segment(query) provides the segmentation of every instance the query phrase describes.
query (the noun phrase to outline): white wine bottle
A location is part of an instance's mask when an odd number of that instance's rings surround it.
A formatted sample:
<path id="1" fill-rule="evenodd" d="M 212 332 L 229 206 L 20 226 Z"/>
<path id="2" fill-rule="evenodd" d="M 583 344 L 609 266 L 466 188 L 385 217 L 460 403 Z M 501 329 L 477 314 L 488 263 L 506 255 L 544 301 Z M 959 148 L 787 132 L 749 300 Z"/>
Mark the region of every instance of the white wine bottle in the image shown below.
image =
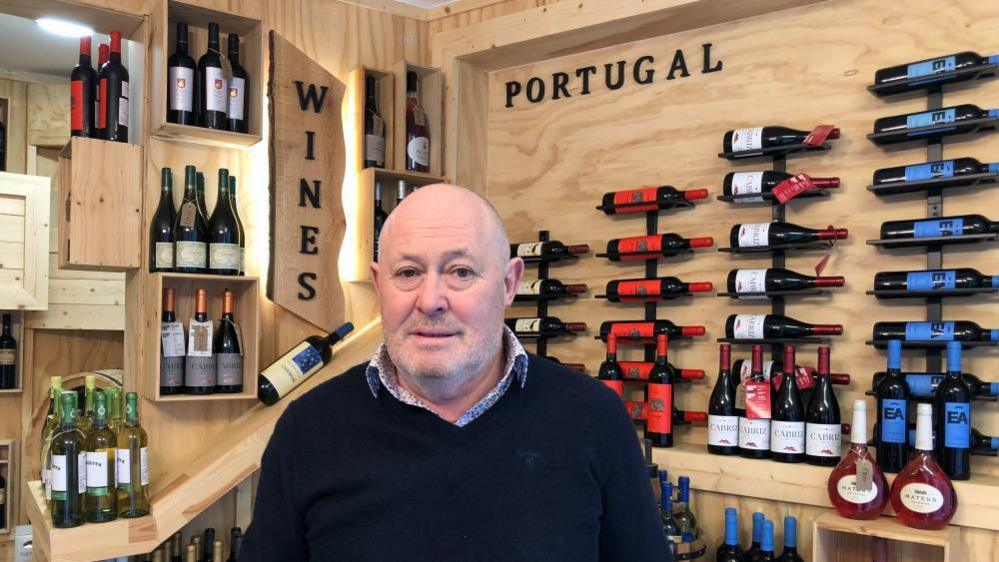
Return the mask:
<path id="1" fill-rule="evenodd" d="M 328 363 L 331 357 L 331 347 L 349 334 L 354 328 L 353 323 L 347 322 L 326 336 L 312 335 L 287 352 L 260 373 L 258 385 L 258 397 L 265 405 L 272 405 Z"/>
<path id="2" fill-rule="evenodd" d="M 133 518 L 149 515 L 150 507 L 147 489 L 149 484 L 148 455 L 147 451 L 148 441 L 147 434 L 140 425 L 138 411 L 138 394 L 129 391 L 126 395 L 125 422 L 118 435 L 116 461 L 118 517 Z"/>
<path id="3" fill-rule="evenodd" d="M 108 426 L 108 416 L 107 397 L 104 392 L 98 391 L 94 393 L 94 415 L 91 427 L 86 436 L 86 479 L 87 483 L 84 510 L 85 518 L 88 523 L 100 523 L 114 520 L 117 515 L 115 486 L 115 462 L 116 436 Z"/>
<path id="4" fill-rule="evenodd" d="M 65 528 L 78 526 L 84 524 L 83 506 L 86 487 L 85 438 L 83 432 L 76 426 L 75 415 L 77 407 L 76 392 L 65 392 L 60 396 L 61 414 L 61 425 L 52 439 L 51 450 L 51 514 L 53 526 L 57 528 Z"/>

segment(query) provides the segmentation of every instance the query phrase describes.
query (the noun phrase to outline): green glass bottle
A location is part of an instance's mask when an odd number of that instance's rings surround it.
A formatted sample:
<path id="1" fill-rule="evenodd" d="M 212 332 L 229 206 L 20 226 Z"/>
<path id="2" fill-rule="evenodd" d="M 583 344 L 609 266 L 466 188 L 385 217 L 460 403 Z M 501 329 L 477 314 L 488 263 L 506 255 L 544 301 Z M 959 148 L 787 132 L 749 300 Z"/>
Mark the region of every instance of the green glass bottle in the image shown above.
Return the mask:
<path id="1" fill-rule="evenodd" d="M 117 387 L 111 387 L 106 390 L 109 414 L 109 428 L 117 435 L 124 424 L 123 420 L 122 393 L 121 389 Z"/>
<path id="2" fill-rule="evenodd" d="M 139 423 L 138 406 L 138 395 L 134 392 L 128 392 L 126 396 L 125 423 L 117 435 L 117 461 L 116 459 L 118 516 L 125 518 L 133 518 L 149 515 L 150 509 L 147 489 L 149 482 L 147 447 L 148 440 L 147 435 Z"/>
<path id="3" fill-rule="evenodd" d="M 61 421 L 58 414 L 58 395 L 62 389 L 62 377 L 57 375 L 50 378 L 50 399 L 49 408 L 41 436 L 41 445 L 43 449 L 46 441 L 51 439 L 52 433 Z"/>
<path id="4" fill-rule="evenodd" d="M 84 406 L 79 413 L 79 417 L 77 423 L 81 430 L 86 434 L 89 432 L 92 422 L 94 411 L 94 394 L 96 391 L 96 375 L 85 375 L 85 383 Z"/>
<path id="5" fill-rule="evenodd" d="M 114 520 L 117 516 L 117 495 L 115 491 L 116 436 L 109 427 L 107 418 L 108 412 L 106 394 L 97 390 L 94 394 L 94 415 L 91 428 L 86 437 L 85 445 L 86 449 L 87 485 L 84 509 L 86 521 L 90 523 L 100 523 Z"/>
<path id="6" fill-rule="evenodd" d="M 60 395 L 61 413 L 61 425 L 52 439 L 51 450 L 51 511 L 53 526 L 57 528 L 65 528 L 78 526 L 84 523 L 83 510 L 84 496 L 86 488 L 85 435 L 75 424 L 76 394 L 71 391 Z"/>

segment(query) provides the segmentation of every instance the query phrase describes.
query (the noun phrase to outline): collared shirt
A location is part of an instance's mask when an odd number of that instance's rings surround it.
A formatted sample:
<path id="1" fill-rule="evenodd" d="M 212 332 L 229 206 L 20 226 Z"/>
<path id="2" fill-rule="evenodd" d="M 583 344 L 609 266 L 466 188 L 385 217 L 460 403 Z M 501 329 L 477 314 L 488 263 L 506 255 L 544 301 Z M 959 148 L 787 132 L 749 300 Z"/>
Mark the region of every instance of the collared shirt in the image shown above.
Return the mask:
<path id="1" fill-rule="evenodd" d="M 491 391 L 455 421 L 454 425 L 462 427 L 479 417 L 499 400 L 510 386 L 512 378 L 516 378 L 522 388 L 526 382 L 528 357 L 526 352 L 515 335 L 508 327 L 504 326 L 504 348 L 506 355 L 504 370 L 505 375 Z M 403 403 L 437 413 L 430 407 L 399 384 L 397 371 L 388 353 L 387 347 L 383 341 L 372 357 L 366 370 L 366 379 L 373 395 L 377 397 L 380 389 L 384 387 L 393 397 Z"/>

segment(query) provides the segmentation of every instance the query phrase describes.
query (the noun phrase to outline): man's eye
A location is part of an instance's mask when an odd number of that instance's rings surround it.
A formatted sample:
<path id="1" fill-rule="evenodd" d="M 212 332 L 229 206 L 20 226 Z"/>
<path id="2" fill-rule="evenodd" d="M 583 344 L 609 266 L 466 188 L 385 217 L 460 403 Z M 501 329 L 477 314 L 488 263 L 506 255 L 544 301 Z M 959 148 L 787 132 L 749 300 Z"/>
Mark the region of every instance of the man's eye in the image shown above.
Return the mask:
<path id="1" fill-rule="evenodd" d="M 468 279 L 474 276 L 475 272 L 471 269 L 466 267 L 458 267 L 453 270 L 453 274 L 462 279 Z"/>
<path id="2" fill-rule="evenodd" d="M 397 277 L 404 278 L 412 278 L 416 277 L 419 273 L 414 269 L 409 268 L 398 271 L 396 274 Z"/>

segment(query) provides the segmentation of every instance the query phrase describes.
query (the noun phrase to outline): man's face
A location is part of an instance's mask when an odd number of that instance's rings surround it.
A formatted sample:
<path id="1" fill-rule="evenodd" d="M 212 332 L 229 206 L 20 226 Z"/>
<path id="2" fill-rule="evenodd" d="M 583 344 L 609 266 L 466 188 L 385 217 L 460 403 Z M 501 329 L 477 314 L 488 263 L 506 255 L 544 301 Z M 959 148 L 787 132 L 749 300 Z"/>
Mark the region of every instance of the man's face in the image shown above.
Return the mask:
<path id="1" fill-rule="evenodd" d="M 519 259 L 505 259 L 508 248 L 494 231 L 497 226 L 482 205 L 468 194 L 446 190 L 418 192 L 398 212 L 382 240 L 379 263 L 372 266 L 376 290 L 380 297 L 385 342 L 393 362 L 402 373 L 414 378 L 452 379 L 457 384 L 482 371 L 502 346 L 504 309 L 513 299 L 524 266 Z"/>

